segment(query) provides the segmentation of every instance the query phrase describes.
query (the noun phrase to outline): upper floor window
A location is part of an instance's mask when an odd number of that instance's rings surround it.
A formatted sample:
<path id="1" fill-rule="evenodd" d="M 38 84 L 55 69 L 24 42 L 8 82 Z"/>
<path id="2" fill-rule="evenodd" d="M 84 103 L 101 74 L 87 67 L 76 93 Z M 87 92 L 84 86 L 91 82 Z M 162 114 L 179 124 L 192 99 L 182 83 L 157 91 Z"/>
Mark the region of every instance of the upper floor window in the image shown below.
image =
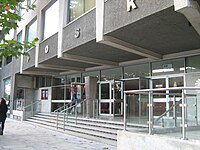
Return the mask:
<path id="1" fill-rule="evenodd" d="M 75 19 L 92 8 L 95 7 L 96 3 L 96 0 L 70 0 L 69 3 L 70 10 L 70 14 L 69 21 L 71 21 Z"/>
<path id="2" fill-rule="evenodd" d="M 17 41 L 21 43 L 22 43 L 22 30 L 17 36 Z"/>
<path id="3" fill-rule="evenodd" d="M 5 59 L 4 65 L 6 65 L 12 62 L 12 56 L 10 56 L 6 58 Z"/>
<path id="4" fill-rule="evenodd" d="M 59 0 L 56 1 L 56 2 L 52 4 L 49 8 L 44 11 L 45 22 L 44 23 L 44 32 L 43 39 L 45 39 L 49 37 L 55 33 L 58 32 L 59 22 Z"/>
<path id="5" fill-rule="evenodd" d="M 27 41 L 30 42 L 36 38 L 37 32 L 37 20 L 35 20 L 32 24 L 28 25 L 27 30 Z"/>
<path id="6" fill-rule="evenodd" d="M 14 29 L 11 29 L 9 32 L 9 34 L 6 34 L 5 37 L 6 40 L 10 40 L 14 39 Z M 6 65 L 12 62 L 12 56 L 7 56 L 9 57 L 5 57 L 4 61 L 4 65 Z"/>

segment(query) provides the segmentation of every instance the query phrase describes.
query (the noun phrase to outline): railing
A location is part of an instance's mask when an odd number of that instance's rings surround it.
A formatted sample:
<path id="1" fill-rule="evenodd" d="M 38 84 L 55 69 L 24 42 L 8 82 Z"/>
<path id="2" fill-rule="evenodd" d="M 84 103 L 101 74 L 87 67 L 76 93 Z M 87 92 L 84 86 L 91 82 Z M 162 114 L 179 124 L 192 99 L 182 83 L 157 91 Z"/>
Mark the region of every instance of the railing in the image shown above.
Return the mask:
<path id="1" fill-rule="evenodd" d="M 41 112 L 41 101 L 39 100 L 36 101 L 30 104 L 23 107 L 23 120 L 25 120 L 30 117 L 31 117 L 40 112 Z"/>
<path id="2" fill-rule="evenodd" d="M 57 117 L 56 118 L 56 128 L 58 128 L 59 120 L 60 115 L 62 115 L 63 119 L 63 128 L 65 131 L 65 123 L 68 123 L 68 118 L 71 117 L 75 118 L 75 122 L 73 123 L 77 124 L 78 117 L 93 118 L 99 117 L 98 116 L 98 109 L 95 108 L 99 106 L 98 105 L 97 100 L 85 99 L 83 100 L 77 100 L 73 103 L 69 103 L 69 104 L 65 106 L 68 107 L 60 111 L 59 110 L 61 109 L 56 110 Z M 92 109 L 89 109 L 90 108 Z"/>
<path id="3" fill-rule="evenodd" d="M 198 127 L 198 118 L 200 121 L 200 117 L 197 110 L 197 105 L 200 104 L 199 100 L 197 100 L 200 89 L 199 87 L 174 87 L 170 88 L 150 89 L 134 90 L 124 91 L 124 130 L 127 130 L 128 121 L 127 116 L 127 110 L 128 104 L 127 106 L 128 96 L 131 95 L 138 96 L 138 98 L 139 102 L 142 96 L 146 98 L 147 100 L 146 102 L 148 106 L 147 109 L 147 114 L 148 134 L 152 134 L 156 133 L 156 121 L 158 121 L 162 118 L 163 119 L 161 120 L 166 119 L 165 123 L 169 125 L 162 128 L 166 129 L 164 130 L 168 130 L 168 128 L 166 127 L 177 127 L 177 120 L 181 128 L 182 139 L 186 140 L 187 139 L 186 134 L 186 130 L 190 125 L 190 127 L 194 126 Z M 157 111 L 156 110 L 156 104 L 160 102 L 155 100 L 159 98 L 158 97 L 165 97 L 166 107 L 168 104 L 168 108 L 163 114 L 161 111 L 160 115 L 156 115 Z M 173 105 L 170 107 L 169 103 L 173 101 Z M 173 110 L 172 114 L 169 112 Z M 180 98 L 177 101 L 176 98 Z M 177 106 L 181 106 L 178 109 Z M 171 122 L 174 122 L 172 126 Z M 161 96 L 164 95 L 166 96 Z"/>
<path id="4" fill-rule="evenodd" d="M 155 118 L 155 122 L 157 122 L 161 119 L 162 119 L 161 126 L 164 127 L 164 119 L 163 119 L 167 113 L 168 113 L 173 110 L 175 110 L 173 112 L 174 126 L 175 128 L 177 126 L 177 122 L 176 111 L 176 107 L 181 103 L 182 99 L 180 99 L 176 104 L 176 98 L 174 94 L 174 99 L 173 104 L 169 109 L 162 114 L 156 119 Z"/>

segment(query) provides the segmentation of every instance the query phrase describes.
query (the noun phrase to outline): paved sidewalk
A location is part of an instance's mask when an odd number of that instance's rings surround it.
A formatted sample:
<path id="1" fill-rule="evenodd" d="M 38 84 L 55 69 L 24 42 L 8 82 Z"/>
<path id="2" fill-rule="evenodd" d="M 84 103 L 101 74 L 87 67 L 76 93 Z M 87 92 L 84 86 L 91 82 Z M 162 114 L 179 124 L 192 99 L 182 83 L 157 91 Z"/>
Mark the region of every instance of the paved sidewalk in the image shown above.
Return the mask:
<path id="1" fill-rule="evenodd" d="M 6 121 L 4 135 L 0 136 L 0 150 L 114 150 L 118 149 L 114 146 L 109 145 L 102 143 L 100 143 L 85 139 L 69 135 L 65 133 L 63 133 L 48 129 L 35 125 L 30 124 L 25 122 L 22 122 L 11 119 L 8 118 Z"/>

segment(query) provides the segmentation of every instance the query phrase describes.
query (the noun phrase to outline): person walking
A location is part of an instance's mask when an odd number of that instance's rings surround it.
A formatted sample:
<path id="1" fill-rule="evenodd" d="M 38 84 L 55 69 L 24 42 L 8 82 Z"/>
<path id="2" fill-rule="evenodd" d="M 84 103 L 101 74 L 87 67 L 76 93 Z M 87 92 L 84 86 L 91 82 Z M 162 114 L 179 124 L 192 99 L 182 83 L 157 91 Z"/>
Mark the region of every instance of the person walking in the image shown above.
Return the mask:
<path id="1" fill-rule="evenodd" d="M 8 107 L 6 103 L 6 100 L 3 98 L 1 98 L 0 105 L 0 118 L 1 128 L 0 135 L 3 135 L 5 121 L 7 116 Z"/>

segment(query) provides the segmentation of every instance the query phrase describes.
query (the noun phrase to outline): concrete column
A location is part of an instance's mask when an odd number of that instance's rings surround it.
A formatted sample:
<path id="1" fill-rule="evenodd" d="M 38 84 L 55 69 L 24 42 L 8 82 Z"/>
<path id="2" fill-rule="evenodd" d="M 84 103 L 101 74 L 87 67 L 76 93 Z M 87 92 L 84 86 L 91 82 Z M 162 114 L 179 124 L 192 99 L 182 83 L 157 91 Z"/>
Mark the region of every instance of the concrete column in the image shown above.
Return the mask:
<path id="1" fill-rule="evenodd" d="M 63 28 L 66 23 L 67 15 L 67 10 L 69 10 L 65 8 L 67 8 L 66 1 L 67 0 L 60 0 L 59 3 L 59 9 L 60 7 L 59 12 L 59 23 L 58 38 L 58 43 L 57 56 L 58 58 L 62 57 L 62 52 L 63 36 Z"/>
<path id="2" fill-rule="evenodd" d="M 86 77 L 85 78 L 85 84 L 86 98 L 87 102 L 86 100 L 86 117 L 89 118 L 94 117 L 93 115 L 93 111 L 95 111 L 93 107 L 93 103 L 95 102 L 96 98 L 96 92 L 97 88 L 96 90 L 97 78 L 95 77 L 88 76 Z"/>

